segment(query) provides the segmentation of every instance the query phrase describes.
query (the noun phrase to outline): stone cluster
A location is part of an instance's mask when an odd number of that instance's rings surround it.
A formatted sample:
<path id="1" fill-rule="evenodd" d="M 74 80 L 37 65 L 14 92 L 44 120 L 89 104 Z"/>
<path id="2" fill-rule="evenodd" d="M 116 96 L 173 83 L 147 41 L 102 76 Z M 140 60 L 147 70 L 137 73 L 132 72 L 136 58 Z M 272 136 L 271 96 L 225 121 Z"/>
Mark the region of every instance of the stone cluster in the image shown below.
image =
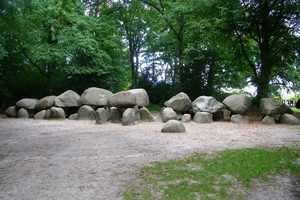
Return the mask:
<path id="1" fill-rule="evenodd" d="M 230 111 L 230 121 L 234 123 L 245 124 L 249 124 L 250 120 L 247 114 L 250 110 L 252 105 L 251 98 L 243 94 L 239 94 L 231 95 L 224 99 L 222 103 L 218 102 L 214 97 L 208 96 L 201 96 L 192 102 L 189 97 L 185 93 L 181 92 L 168 100 L 164 104 L 166 107 L 162 109 L 162 121 L 166 122 L 179 119 L 176 112 L 179 112 L 183 114 L 181 120 L 182 123 L 186 123 L 192 121 L 196 123 L 212 123 L 216 120 L 224 119 L 223 108 L 225 108 Z M 299 125 L 300 123 L 299 119 L 292 115 L 293 112 L 290 107 L 278 100 L 270 98 L 262 98 L 260 105 L 260 110 L 261 114 L 265 116 L 260 123 L 265 124 L 273 124 L 278 123 L 295 125 Z M 276 120 L 275 116 L 279 116 L 279 120 Z"/>
<path id="2" fill-rule="evenodd" d="M 17 102 L 15 106 L 11 106 L 5 110 L 5 114 L 9 117 L 43 119 L 57 118 L 62 119 L 68 118 L 71 120 L 95 120 L 97 124 L 104 124 L 108 121 L 113 123 L 118 122 L 125 126 L 137 124 L 140 121 L 154 122 L 154 118 L 146 107 L 149 105 L 149 98 L 147 92 L 143 89 L 134 89 L 126 91 L 122 91 L 114 94 L 107 90 L 95 87 L 87 88 L 80 96 L 75 91 L 69 90 L 57 96 L 47 96 L 41 99 L 25 98 Z M 182 123 L 196 122 L 194 123 L 212 123 L 215 121 L 224 119 L 224 115 L 223 110 L 224 108 L 230 111 L 230 121 L 234 123 L 246 124 L 251 123 L 247 114 L 251 108 L 251 98 L 242 94 L 231 95 L 224 99 L 222 103 L 217 101 L 213 96 L 200 96 L 192 102 L 187 94 L 182 92 L 174 96 L 164 103 L 164 106 L 161 110 L 161 120 L 165 123 L 161 132 L 180 133 L 187 131 Z M 278 123 L 296 125 L 300 125 L 299 119 L 292 115 L 293 112 L 290 107 L 278 100 L 270 98 L 262 98 L 260 104 L 260 113 L 264 116 L 261 121 L 262 124 L 273 124 Z M 177 113 L 181 113 L 183 117 L 179 118 Z"/>
<path id="3" fill-rule="evenodd" d="M 48 119 L 53 118 L 64 119 L 67 117 L 71 120 L 96 120 L 96 124 L 103 124 L 108 121 L 115 122 L 122 122 L 123 125 L 132 125 L 136 123 L 140 120 L 147 121 L 154 121 L 153 117 L 146 107 L 149 105 L 149 98 L 147 92 L 143 89 L 135 89 L 119 92 L 114 94 L 107 90 L 95 87 L 91 87 L 84 91 L 81 96 L 71 90 L 66 91 L 58 96 L 47 96 L 41 99 L 24 98 L 17 102 L 15 106 L 12 106 L 5 110 L 5 114 L 9 117 L 26 118 L 32 117 L 35 119 Z"/>

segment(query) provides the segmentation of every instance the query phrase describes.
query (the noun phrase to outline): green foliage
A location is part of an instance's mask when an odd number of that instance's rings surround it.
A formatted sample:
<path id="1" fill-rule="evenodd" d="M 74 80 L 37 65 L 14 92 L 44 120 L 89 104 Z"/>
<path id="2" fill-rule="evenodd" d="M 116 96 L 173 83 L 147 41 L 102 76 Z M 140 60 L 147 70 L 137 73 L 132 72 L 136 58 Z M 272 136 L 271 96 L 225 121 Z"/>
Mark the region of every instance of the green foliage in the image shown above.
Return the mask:
<path id="1" fill-rule="evenodd" d="M 242 199 L 240 190 L 244 188 L 251 189 L 251 180 L 256 179 L 265 181 L 269 181 L 269 175 L 274 175 L 280 173 L 290 173 L 295 176 L 300 174 L 300 167 L 297 163 L 300 156 L 300 149 L 283 148 L 269 149 L 254 148 L 250 149 L 228 150 L 218 153 L 212 158 L 207 157 L 207 155 L 198 154 L 183 160 L 173 160 L 163 163 L 158 163 L 152 166 L 146 166 L 141 169 L 141 177 L 146 182 L 138 188 L 128 188 L 125 193 L 126 199 L 148 199 L 138 195 L 145 193 L 153 199 Z"/>

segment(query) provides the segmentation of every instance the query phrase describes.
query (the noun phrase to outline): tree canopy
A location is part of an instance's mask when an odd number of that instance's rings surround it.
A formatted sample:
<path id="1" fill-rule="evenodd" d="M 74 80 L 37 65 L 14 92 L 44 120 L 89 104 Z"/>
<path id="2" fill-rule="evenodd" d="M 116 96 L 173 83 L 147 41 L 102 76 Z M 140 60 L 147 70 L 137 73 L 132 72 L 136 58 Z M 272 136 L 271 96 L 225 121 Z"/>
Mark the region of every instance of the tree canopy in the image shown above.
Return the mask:
<path id="1" fill-rule="evenodd" d="M 64 1 L 52 0 L 16 0 L 12 1 L 0 1 L 0 78 L 1 109 L 5 108 L 10 103 L 26 97 L 40 98 L 52 94 L 58 95 L 69 88 L 79 93 L 91 86 L 101 87 L 115 92 L 129 88 L 144 87 L 148 92 L 152 103 L 160 103 L 178 92 L 184 91 L 193 99 L 201 95 L 213 95 L 221 100 L 224 90 L 241 89 L 249 85 L 256 86 L 258 99 L 277 94 L 283 88 L 296 92 L 300 91 L 299 61 L 300 37 L 300 3 L 295 0 L 222 0 L 218 1 L 202 0 L 175 1 L 165 0 L 100 0 L 68 0 Z"/>

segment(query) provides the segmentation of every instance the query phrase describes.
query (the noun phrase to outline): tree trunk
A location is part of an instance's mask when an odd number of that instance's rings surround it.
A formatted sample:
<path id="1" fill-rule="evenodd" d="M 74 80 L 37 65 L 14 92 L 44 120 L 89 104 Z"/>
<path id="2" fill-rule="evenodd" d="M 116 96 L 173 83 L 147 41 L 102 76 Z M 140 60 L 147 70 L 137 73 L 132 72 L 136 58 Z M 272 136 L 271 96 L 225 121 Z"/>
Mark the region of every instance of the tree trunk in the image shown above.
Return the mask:
<path id="1" fill-rule="evenodd" d="M 48 95 L 52 95 L 53 93 L 53 63 L 49 63 L 49 65 L 48 65 L 46 70 L 47 76 L 46 74 L 47 79 L 46 84 L 46 94 Z"/>
<path id="2" fill-rule="evenodd" d="M 136 72 L 135 68 L 136 70 L 134 59 L 134 54 L 131 50 L 130 53 L 130 62 L 131 70 L 132 82 L 131 87 L 132 89 L 136 88 L 137 79 L 136 76 Z"/>
<path id="3" fill-rule="evenodd" d="M 261 71 L 257 84 L 257 98 L 259 99 L 264 98 L 268 98 L 269 86 L 269 82 L 271 73 L 271 69 L 272 65 L 271 57 L 269 49 L 267 49 L 261 48 Z"/>

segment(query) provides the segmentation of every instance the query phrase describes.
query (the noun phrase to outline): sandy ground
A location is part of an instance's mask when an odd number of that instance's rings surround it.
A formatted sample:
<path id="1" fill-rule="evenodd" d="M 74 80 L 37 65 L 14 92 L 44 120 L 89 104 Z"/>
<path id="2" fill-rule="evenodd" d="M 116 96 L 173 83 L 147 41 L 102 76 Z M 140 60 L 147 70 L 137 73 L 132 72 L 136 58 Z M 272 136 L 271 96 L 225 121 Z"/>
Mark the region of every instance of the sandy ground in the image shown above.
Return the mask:
<path id="1" fill-rule="evenodd" d="M 174 158 L 181 158 L 191 155 L 196 152 L 205 152 L 212 153 L 219 150 L 261 146 L 276 147 L 286 146 L 295 147 L 300 147 L 300 126 L 282 125 L 265 126 L 257 122 L 252 122 L 248 125 L 234 124 L 226 121 L 203 124 L 189 123 L 185 124 L 186 133 L 174 134 L 160 132 L 163 124 L 157 117 L 156 122 L 144 122 L 134 126 L 123 126 L 119 124 L 108 123 L 104 125 L 95 125 L 94 121 L 14 119 L 0 118 L 0 199 L 72 199 L 76 200 L 89 199 L 123 199 L 122 194 L 128 183 L 137 178 L 137 174 L 140 167 Z M 293 194 L 296 181 L 284 175 L 274 176 L 271 183 L 265 184 L 258 182 L 255 190 L 243 192 L 246 199 L 298 199 Z"/>

